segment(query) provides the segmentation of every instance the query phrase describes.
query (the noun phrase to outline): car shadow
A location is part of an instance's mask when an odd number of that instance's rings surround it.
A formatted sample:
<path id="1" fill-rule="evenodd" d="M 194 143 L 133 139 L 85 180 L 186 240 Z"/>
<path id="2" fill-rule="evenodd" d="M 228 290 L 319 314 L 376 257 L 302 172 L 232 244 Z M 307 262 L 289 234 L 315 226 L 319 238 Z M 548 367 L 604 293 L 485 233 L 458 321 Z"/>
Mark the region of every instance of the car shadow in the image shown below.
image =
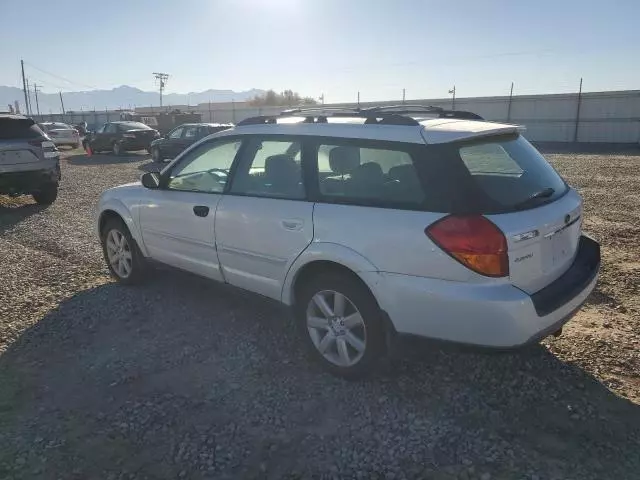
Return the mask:
<path id="1" fill-rule="evenodd" d="M 85 166 L 93 166 L 111 164 L 124 164 L 147 159 L 150 156 L 146 153 L 138 152 L 127 152 L 127 153 L 117 156 L 105 153 L 92 154 L 90 157 L 87 153 L 83 153 L 65 156 L 67 163 L 72 165 Z"/>
<path id="2" fill-rule="evenodd" d="M 11 197 L 0 195 L 0 233 L 3 233 L 18 223 L 33 215 L 45 210 L 48 206 L 37 204 L 30 195 L 23 195 L 15 197 Z"/>
<path id="3" fill-rule="evenodd" d="M 305 358 L 291 319 L 273 302 L 178 272 L 160 272 L 151 283 L 131 288 L 109 283 L 79 292 L 43 316 L 0 356 L 0 477 L 14 471 L 1 466 L 14 465 L 27 449 L 30 468 L 40 468 L 44 477 L 73 470 L 78 478 L 106 478 L 109 473 L 130 472 L 154 478 L 177 478 L 179 473 L 208 468 L 199 454 L 210 448 L 210 439 L 226 453 L 215 463 L 220 474 L 244 478 L 264 465 L 280 472 L 268 478 L 280 478 L 300 469 L 328 475 L 333 456 L 365 444 L 378 463 L 400 456 L 408 472 L 463 463 L 492 471 L 499 478 L 524 478 L 524 469 L 510 476 L 501 469 L 517 462 L 544 478 L 633 478 L 640 463 L 640 407 L 610 391 L 589 373 L 558 358 L 540 345 L 514 353 L 494 355 L 439 349 L 423 341 L 408 341 L 366 381 L 348 382 L 333 378 Z M 359 472 L 372 468 L 365 456 L 353 458 Z M 405 436 L 421 439 L 418 446 L 405 446 Z M 191 453 L 178 455 L 186 447 Z"/>

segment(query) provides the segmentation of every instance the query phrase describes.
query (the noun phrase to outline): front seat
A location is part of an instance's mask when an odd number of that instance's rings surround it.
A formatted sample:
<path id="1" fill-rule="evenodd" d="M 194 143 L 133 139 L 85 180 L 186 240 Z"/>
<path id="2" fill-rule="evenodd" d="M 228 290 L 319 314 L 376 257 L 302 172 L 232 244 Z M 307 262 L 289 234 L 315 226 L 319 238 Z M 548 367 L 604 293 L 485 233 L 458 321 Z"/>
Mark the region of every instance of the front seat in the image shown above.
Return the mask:
<path id="1" fill-rule="evenodd" d="M 329 154 L 329 165 L 331 170 L 335 175 L 325 178 L 322 183 L 322 193 L 330 195 L 344 195 L 346 182 L 350 178 L 349 174 L 357 168 L 360 164 L 360 151 L 359 147 L 341 146 L 332 148 Z"/>
<path id="2" fill-rule="evenodd" d="M 278 154 L 266 158 L 265 163 L 265 182 L 268 191 L 271 195 L 292 198 L 304 198 L 304 190 L 301 181 L 301 171 L 300 167 L 291 156 L 284 154 Z"/>

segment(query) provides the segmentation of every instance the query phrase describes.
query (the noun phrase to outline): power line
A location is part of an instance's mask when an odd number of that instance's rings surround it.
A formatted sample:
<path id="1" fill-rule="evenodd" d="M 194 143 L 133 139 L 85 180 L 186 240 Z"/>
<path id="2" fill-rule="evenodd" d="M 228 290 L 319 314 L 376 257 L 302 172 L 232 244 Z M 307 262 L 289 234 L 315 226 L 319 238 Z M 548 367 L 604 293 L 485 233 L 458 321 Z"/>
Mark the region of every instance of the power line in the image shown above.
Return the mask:
<path id="1" fill-rule="evenodd" d="M 97 90 L 98 88 L 94 86 L 70 80 L 69 79 L 64 77 L 45 70 L 32 64 L 28 62 L 24 62 L 24 63 L 37 70 L 43 73 L 59 79 L 69 83 L 73 85 L 77 85 Z"/>

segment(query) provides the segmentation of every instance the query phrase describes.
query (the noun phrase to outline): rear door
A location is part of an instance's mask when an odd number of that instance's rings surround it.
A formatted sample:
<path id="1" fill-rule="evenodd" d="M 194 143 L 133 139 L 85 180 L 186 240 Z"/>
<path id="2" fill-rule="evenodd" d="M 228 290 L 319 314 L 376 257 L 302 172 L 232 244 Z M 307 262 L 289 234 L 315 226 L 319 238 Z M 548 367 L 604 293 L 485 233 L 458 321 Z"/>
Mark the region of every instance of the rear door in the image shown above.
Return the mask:
<path id="1" fill-rule="evenodd" d="M 486 195 L 485 216 L 500 228 L 507 239 L 509 262 L 509 280 L 516 286 L 529 293 L 534 293 L 560 277 L 572 264 L 576 254 L 581 233 L 582 215 L 582 200 L 578 193 L 568 187 L 558 174 L 546 161 L 540 153 L 521 136 L 491 138 L 459 145 L 455 147 L 475 184 Z"/>
<path id="2" fill-rule="evenodd" d="M 220 201 L 216 216 L 216 239 L 219 257 L 226 280 L 233 285 L 279 300 L 286 273 L 290 265 L 310 243 L 313 237 L 313 203 L 308 201 L 302 175 L 301 144 L 300 139 L 274 136 L 255 136 L 244 146 L 230 189 Z"/>

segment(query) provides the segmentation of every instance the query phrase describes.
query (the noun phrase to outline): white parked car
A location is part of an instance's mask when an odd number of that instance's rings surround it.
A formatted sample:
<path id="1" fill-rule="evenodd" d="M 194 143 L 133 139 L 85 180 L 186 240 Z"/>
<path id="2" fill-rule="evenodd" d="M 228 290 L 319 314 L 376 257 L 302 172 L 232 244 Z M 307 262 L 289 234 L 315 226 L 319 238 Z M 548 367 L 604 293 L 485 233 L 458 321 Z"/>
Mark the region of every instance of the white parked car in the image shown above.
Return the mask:
<path id="1" fill-rule="evenodd" d="M 475 114 L 422 107 L 390 107 L 347 111 L 306 110 L 244 120 L 234 128 L 209 136 L 190 147 L 159 173 L 145 173 L 140 182 L 105 190 L 98 204 L 97 229 L 112 276 L 124 283 L 141 281 L 150 259 L 272 298 L 292 308 L 300 331 L 312 354 L 335 374 L 353 378 L 369 371 L 397 333 L 500 349 L 525 345 L 557 332 L 582 305 L 596 284 L 600 263 L 600 245 L 581 233 L 582 200 L 514 126 L 483 121 Z"/>
<path id="2" fill-rule="evenodd" d="M 80 147 L 80 137 L 78 131 L 73 127 L 64 123 L 54 122 L 44 122 L 39 124 L 39 125 L 56 146 L 71 146 L 75 148 Z"/>

